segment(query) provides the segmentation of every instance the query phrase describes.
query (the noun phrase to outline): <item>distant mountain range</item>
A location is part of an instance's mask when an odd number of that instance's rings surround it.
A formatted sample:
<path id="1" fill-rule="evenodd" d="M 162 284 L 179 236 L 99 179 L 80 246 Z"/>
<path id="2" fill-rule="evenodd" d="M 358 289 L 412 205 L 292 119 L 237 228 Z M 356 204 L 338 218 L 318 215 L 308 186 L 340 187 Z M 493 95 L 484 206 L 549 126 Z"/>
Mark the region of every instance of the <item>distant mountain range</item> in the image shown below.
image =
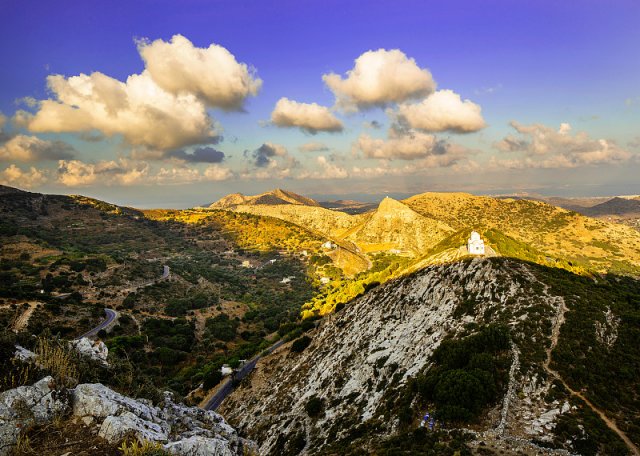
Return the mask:
<path id="1" fill-rule="evenodd" d="M 358 207 L 354 202 L 327 204 L 280 189 L 254 196 L 229 195 L 209 207 L 283 219 L 340 243 L 347 243 L 363 254 L 374 252 L 400 251 L 415 257 L 429 256 L 435 250 L 443 250 L 438 245 L 450 238 L 460 245 L 464 244 L 469 231 L 473 229 L 481 231 L 484 237 L 495 237 L 488 240 L 497 252 L 506 255 L 518 251 L 529 260 L 541 262 L 565 262 L 567 267 L 601 271 L 611 269 L 640 269 L 640 233 L 626 226 L 586 217 L 582 214 L 587 213 L 599 216 L 615 211 L 629 213 L 639 204 L 640 200 L 615 198 L 592 207 L 581 207 L 579 213 L 574 209 L 563 209 L 543 201 L 518 198 L 477 196 L 465 193 L 424 193 L 399 201 L 387 197 L 376 207 L 368 206 L 369 211 L 363 212 L 342 209 Z"/>

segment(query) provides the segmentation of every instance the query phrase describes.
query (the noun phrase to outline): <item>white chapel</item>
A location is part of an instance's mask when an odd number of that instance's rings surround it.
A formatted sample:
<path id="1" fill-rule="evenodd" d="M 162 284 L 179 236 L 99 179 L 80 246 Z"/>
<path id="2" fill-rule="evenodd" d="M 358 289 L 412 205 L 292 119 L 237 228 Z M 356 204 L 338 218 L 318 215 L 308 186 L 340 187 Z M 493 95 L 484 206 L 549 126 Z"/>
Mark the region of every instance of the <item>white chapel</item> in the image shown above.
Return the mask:
<path id="1" fill-rule="evenodd" d="M 481 237 L 479 233 L 475 231 L 472 231 L 467 243 L 468 253 L 474 255 L 485 255 L 485 249 L 484 242 Z"/>

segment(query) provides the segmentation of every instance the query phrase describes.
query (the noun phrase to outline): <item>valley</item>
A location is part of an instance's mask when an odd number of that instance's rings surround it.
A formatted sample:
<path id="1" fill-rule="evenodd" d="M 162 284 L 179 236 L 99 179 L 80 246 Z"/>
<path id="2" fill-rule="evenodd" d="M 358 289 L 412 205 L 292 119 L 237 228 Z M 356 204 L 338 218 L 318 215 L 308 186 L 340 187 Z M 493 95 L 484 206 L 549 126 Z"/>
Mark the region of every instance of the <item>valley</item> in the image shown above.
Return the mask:
<path id="1" fill-rule="evenodd" d="M 241 435 L 257 443 L 260 454 L 377 454 L 405 445 L 407 451 L 439 451 L 443 454 L 498 454 L 502 451 L 530 454 L 634 454 L 640 441 L 640 393 L 633 379 L 640 373 L 640 360 L 634 340 L 640 333 L 637 321 L 640 302 L 640 232 L 627 225 L 585 216 L 541 201 L 478 196 L 462 193 L 424 193 L 401 201 L 386 197 L 375 207 L 351 201 L 324 203 L 280 189 L 254 196 L 232 194 L 208 206 L 182 210 L 169 209 L 137 210 L 79 196 L 44 195 L 2 187 L 0 193 L 1 272 L 0 324 L 11 330 L 3 335 L 2 345 L 7 353 L 17 343 L 34 350 L 31 334 L 54 340 L 74 339 L 86 333 L 107 343 L 110 367 L 81 369 L 77 382 L 102 381 L 120 393 L 157 402 L 165 389 L 191 405 L 213 404 Z M 466 245 L 472 229 L 479 233 L 485 249 L 481 257 L 470 256 Z M 440 424 L 433 433 L 419 426 L 424 411 L 436 412 Z M 118 319 L 101 327 L 106 307 Z M 236 370 L 235 379 L 223 378 L 223 367 Z M 3 390 L 15 385 L 8 375 L 3 380 Z M 5 359 L 7 373 L 20 367 Z M 23 382 L 39 381 L 34 371 Z"/>

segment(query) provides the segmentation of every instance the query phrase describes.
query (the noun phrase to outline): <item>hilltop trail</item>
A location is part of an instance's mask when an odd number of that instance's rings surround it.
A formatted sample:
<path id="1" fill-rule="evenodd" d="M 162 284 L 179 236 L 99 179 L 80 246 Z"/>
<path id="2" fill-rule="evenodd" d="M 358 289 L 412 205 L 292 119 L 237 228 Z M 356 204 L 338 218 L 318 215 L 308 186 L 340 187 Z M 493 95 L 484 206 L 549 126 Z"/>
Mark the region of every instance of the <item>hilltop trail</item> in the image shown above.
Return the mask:
<path id="1" fill-rule="evenodd" d="M 632 454 L 636 456 L 640 456 L 640 452 L 638 448 L 623 431 L 619 429 L 615 422 L 609 418 L 598 408 L 580 392 L 573 390 L 560 375 L 557 371 L 553 370 L 550 366 L 553 350 L 557 345 L 561 328 L 565 321 L 565 314 L 568 309 L 563 298 L 559 298 L 558 309 L 551 336 L 551 343 L 549 347 L 546 351 L 546 358 L 542 366 L 548 374 L 560 381 L 565 388 L 573 395 L 579 398 L 601 418 L 605 424 L 623 440 Z"/>

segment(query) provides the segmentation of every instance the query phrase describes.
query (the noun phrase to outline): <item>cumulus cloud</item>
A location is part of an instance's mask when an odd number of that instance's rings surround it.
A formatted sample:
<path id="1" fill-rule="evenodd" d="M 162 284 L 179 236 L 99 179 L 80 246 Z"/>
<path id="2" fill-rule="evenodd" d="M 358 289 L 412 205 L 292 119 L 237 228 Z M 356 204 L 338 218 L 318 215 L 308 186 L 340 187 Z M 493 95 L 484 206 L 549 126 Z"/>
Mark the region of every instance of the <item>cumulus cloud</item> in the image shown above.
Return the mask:
<path id="1" fill-rule="evenodd" d="M 321 180 L 326 179 L 344 179 L 349 177 L 349 173 L 346 168 L 336 163 L 333 158 L 322 155 L 315 158 L 315 169 L 311 171 L 306 170 L 298 174 L 297 179 L 317 179 Z"/>
<path id="2" fill-rule="evenodd" d="M 131 185 L 139 183 L 149 174 L 149 164 L 142 162 L 135 162 L 125 159 L 120 159 L 117 161 L 100 161 L 96 163 L 88 163 L 77 160 L 60 160 L 58 163 L 58 182 L 69 187 L 87 186 L 95 183 L 99 180 L 100 184 L 106 184 Z"/>
<path id="3" fill-rule="evenodd" d="M 172 158 L 189 163 L 221 163 L 225 158 L 224 152 L 219 151 L 211 147 L 202 147 L 196 149 L 190 153 L 183 150 L 177 150 L 168 152 L 165 156 L 169 158 Z"/>
<path id="4" fill-rule="evenodd" d="M 362 154 L 366 158 L 390 160 L 394 159 L 409 160 L 423 160 L 426 166 L 430 167 L 443 166 L 451 166 L 466 155 L 468 151 L 463 147 L 451 144 L 443 140 L 438 140 L 434 135 L 411 129 L 390 128 L 386 139 L 374 138 L 367 134 L 361 134 L 352 147 L 353 151 L 356 155 Z"/>
<path id="5" fill-rule="evenodd" d="M 150 183 L 171 184 L 183 184 L 207 181 L 221 181 L 229 179 L 233 177 L 233 173 L 230 169 L 217 165 L 210 165 L 203 171 L 193 168 L 161 168 L 158 173 L 152 176 L 148 179 Z"/>
<path id="6" fill-rule="evenodd" d="M 282 97 L 276 104 L 271 116 L 271 123 L 280 127 L 297 127 L 311 134 L 315 134 L 319 132 L 340 132 L 344 128 L 342 122 L 334 116 L 328 108 L 314 103 L 301 103 Z"/>
<path id="7" fill-rule="evenodd" d="M 0 172 L 0 184 L 28 189 L 36 187 L 45 183 L 47 179 L 44 171 L 41 171 L 33 167 L 32 167 L 27 171 L 22 170 L 13 163 L 9 167 Z"/>
<path id="8" fill-rule="evenodd" d="M 196 48 L 190 40 L 181 35 L 174 35 L 168 43 L 160 39 L 150 42 L 143 40 L 138 42 L 138 50 L 153 81 L 164 90 L 175 95 L 192 94 L 204 101 L 208 106 L 231 110 L 241 109 L 244 101 L 247 97 L 257 95 L 262 82 L 246 64 L 238 62 L 233 54 L 223 47 L 212 43 L 208 48 Z"/>
<path id="9" fill-rule="evenodd" d="M 288 152 L 284 146 L 267 142 L 261 145 L 261 146 L 250 153 L 245 152 L 245 156 L 251 156 L 254 165 L 259 168 L 263 168 L 275 165 L 275 157 L 288 157 Z"/>
<path id="10" fill-rule="evenodd" d="M 146 70 L 142 74 L 129 76 L 124 83 L 98 72 L 66 78 L 60 75 L 52 75 L 47 78 L 49 88 L 56 98 L 42 101 L 38 111 L 26 121 L 28 129 L 35 132 L 85 132 L 97 130 L 108 136 L 122 135 L 129 144 L 162 149 L 178 148 L 188 145 L 210 142 L 216 135 L 212 122 L 207 113 L 205 105 L 192 94 L 175 95 L 165 91 L 156 85 Z"/>
<path id="11" fill-rule="evenodd" d="M 353 69 L 349 70 L 344 78 L 338 74 L 332 73 L 323 75 L 323 80 L 336 97 L 336 106 L 346 111 L 355 111 L 375 107 L 385 106 L 391 103 L 400 103 L 412 99 L 424 98 L 435 90 L 436 85 L 430 72 L 426 69 L 420 68 L 413 59 L 408 57 L 401 51 L 397 49 L 388 50 L 381 49 L 365 52 L 356 59 Z"/>
<path id="12" fill-rule="evenodd" d="M 495 144 L 496 148 L 503 152 L 519 152 L 524 154 L 523 159 L 494 160 L 494 164 L 501 164 L 507 167 L 516 168 L 530 167 L 551 168 L 559 168 L 623 162 L 628 160 L 633 156 L 629 151 L 620 147 L 613 141 L 605 139 L 593 139 L 585 132 L 572 133 L 571 125 L 563 122 L 557 130 L 541 124 L 524 125 L 512 120 L 510 124 L 518 134 L 510 134 Z"/>
<path id="13" fill-rule="evenodd" d="M 214 143 L 219 134 L 207 112 L 207 107 L 217 107 L 228 110 L 240 109 L 245 98 L 256 94 L 261 84 L 260 80 L 255 78 L 245 64 L 239 63 L 225 48 L 215 45 L 205 49 L 195 47 L 184 37 L 177 35 L 170 41 L 139 42 L 138 47 L 147 67 L 141 74 L 132 74 L 123 82 L 99 72 L 69 77 L 50 75 L 46 81 L 54 98 L 39 102 L 35 115 L 20 110 L 16 115 L 16 122 L 34 132 L 99 132 L 107 136 L 120 135 L 131 145 L 164 150 L 177 149 L 188 145 Z"/>
<path id="14" fill-rule="evenodd" d="M 398 108 L 398 118 L 407 123 L 410 127 L 431 132 L 453 131 L 459 133 L 475 132 L 485 127 L 485 123 L 481 113 L 481 107 L 467 99 L 463 101 L 460 95 L 450 90 L 439 90 L 429 96 L 419 103 L 413 104 L 401 104 Z"/>
<path id="15" fill-rule="evenodd" d="M 7 161 L 30 162 L 49 160 L 69 159 L 73 158 L 74 149 L 69 145 L 61 141 L 51 141 L 43 140 L 35 136 L 20 135 L 16 135 L 0 146 L 0 161 Z"/>
<path id="16" fill-rule="evenodd" d="M 320 152 L 327 151 L 330 149 L 324 143 L 318 142 L 310 142 L 302 145 L 298 147 L 299 150 L 303 152 Z"/>

